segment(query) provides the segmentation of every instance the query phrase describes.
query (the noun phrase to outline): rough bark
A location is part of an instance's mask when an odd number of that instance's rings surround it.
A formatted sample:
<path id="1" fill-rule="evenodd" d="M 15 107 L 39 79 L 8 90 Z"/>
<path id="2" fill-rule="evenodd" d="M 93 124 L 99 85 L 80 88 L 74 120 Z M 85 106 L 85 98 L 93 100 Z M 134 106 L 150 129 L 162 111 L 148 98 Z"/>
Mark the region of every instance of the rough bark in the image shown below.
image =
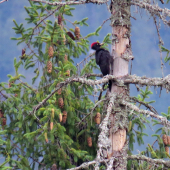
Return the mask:
<path id="1" fill-rule="evenodd" d="M 126 0 L 114 0 L 114 5 L 110 8 L 112 8 L 112 17 L 111 15 L 112 21 L 112 49 L 113 61 L 111 70 L 113 75 L 118 78 L 121 78 L 127 75 L 128 75 L 128 60 L 125 60 L 123 56 L 130 56 L 132 53 L 130 47 L 130 41 L 129 37 L 130 31 L 130 7 Z M 113 156 L 119 156 L 119 159 L 113 163 L 113 168 L 116 170 L 120 170 L 126 169 L 127 161 L 126 156 L 127 158 L 127 155 L 126 150 L 121 150 L 125 147 L 126 139 L 126 129 L 127 115 L 127 114 L 123 105 L 120 109 L 119 105 L 117 105 L 115 110 L 113 107 L 113 112 L 110 118 L 111 122 L 110 134 L 109 138 L 111 141 L 111 147 L 109 151 L 109 158 Z M 123 94 L 125 98 L 130 95 L 129 94 L 128 88 L 127 86 L 121 87 L 117 86 L 113 81 L 112 86 L 111 93 L 115 93 L 116 95 Z M 124 119 L 123 121 L 121 120 Z"/>

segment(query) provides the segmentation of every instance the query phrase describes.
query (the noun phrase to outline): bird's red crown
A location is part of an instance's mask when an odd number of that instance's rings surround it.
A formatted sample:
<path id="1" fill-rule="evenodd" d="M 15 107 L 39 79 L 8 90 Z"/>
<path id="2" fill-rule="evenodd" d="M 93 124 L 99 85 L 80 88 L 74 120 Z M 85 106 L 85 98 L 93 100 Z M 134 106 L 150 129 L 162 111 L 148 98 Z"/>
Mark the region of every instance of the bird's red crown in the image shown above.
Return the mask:
<path id="1" fill-rule="evenodd" d="M 93 45 L 98 44 L 99 44 L 99 42 L 95 42 L 91 44 L 91 49 L 93 47 Z"/>

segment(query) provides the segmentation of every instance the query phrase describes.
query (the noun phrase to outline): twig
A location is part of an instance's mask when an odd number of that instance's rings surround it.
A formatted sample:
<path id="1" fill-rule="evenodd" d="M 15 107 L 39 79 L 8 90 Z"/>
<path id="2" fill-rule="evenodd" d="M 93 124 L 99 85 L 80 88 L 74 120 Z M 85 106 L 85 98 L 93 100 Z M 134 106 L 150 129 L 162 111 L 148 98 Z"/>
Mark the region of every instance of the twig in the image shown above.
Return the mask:
<path id="1" fill-rule="evenodd" d="M 0 1 L 0 3 L 2 3 L 7 1 L 9 0 L 4 0 Z"/>
<path id="2" fill-rule="evenodd" d="M 150 111 L 146 110 L 140 109 L 136 106 L 124 100 L 120 100 L 119 103 L 128 107 L 134 111 L 135 111 L 142 114 L 150 116 L 159 120 L 161 121 L 159 122 L 163 125 L 168 125 L 166 126 L 170 127 L 170 121 L 168 121 L 166 117 L 161 116 L 157 115 L 154 113 Z"/>

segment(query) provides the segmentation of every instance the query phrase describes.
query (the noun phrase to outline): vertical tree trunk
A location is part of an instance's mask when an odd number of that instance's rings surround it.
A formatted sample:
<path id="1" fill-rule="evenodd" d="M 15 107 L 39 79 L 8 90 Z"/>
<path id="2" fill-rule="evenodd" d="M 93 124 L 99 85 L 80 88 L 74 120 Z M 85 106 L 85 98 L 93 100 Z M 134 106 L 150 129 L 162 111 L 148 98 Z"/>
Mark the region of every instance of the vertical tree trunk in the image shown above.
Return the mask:
<path id="1" fill-rule="evenodd" d="M 128 0 L 115 0 L 113 1 L 112 10 L 112 17 L 111 15 L 112 21 L 112 49 L 113 61 L 111 70 L 113 75 L 121 79 L 122 78 L 128 74 L 128 61 L 124 59 L 123 58 L 124 55 L 129 56 L 129 51 L 131 51 L 130 46 L 130 38 L 129 40 L 130 34 L 130 7 L 128 3 Z M 119 156 L 119 159 L 115 162 L 114 163 L 114 169 L 117 170 L 122 170 L 126 169 L 127 164 L 126 155 L 126 149 L 121 150 L 123 149 L 121 148 L 126 148 L 126 143 L 125 145 L 126 139 L 126 130 L 128 122 L 127 121 L 127 114 L 125 108 L 121 107 L 118 105 L 115 110 L 114 108 L 111 117 L 111 123 L 109 137 L 111 141 L 111 147 L 109 151 L 109 157 L 113 156 L 115 157 Z M 128 87 L 121 87 L 117 86 L 113 81 L 112 85 L 112 89 L 111 92 L 123 97 L 127 98 L 129 94 Z"/>

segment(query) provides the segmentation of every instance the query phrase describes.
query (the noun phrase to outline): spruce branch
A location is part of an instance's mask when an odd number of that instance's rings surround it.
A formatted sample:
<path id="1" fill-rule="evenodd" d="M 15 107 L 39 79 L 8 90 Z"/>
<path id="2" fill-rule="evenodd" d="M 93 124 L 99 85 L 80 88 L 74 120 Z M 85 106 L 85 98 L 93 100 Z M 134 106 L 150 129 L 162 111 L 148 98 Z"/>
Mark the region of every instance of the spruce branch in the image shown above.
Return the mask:
<path id="1" fill-rule="evenodd" d="M 163 125 L 167 125 L 166 126 L 170 127 L 170 121 L 168 121 L 166 117 L 161 116 L 157 115 L 154 113 L 150 111 L 146 110 L 140 109 L 136 106 L 124 100 L 120 100 L 119 103 L 126 106 L 134 111 L 135 111 L 142 114 L 147 115 L 153 118 L 155 118 L 159 120 L 161 121 L 159 122 Z"/>
<path id="2" fill-rule="evenodd" d="M 74 5 L 83 4 L 90 3 L 103 4 L 107 2 L 108 2 L 108 0 L 104 0 L 100 1 L 96 0 L 88 0 L 84 1 L 82 0 L 78 1 L 74 1 L 62 2 L 51 2 L 43 0 L 30 0 L 28 1 L 39 2 L 54 6 L 61 5 L 59 6 L 70 5 Z"/>

